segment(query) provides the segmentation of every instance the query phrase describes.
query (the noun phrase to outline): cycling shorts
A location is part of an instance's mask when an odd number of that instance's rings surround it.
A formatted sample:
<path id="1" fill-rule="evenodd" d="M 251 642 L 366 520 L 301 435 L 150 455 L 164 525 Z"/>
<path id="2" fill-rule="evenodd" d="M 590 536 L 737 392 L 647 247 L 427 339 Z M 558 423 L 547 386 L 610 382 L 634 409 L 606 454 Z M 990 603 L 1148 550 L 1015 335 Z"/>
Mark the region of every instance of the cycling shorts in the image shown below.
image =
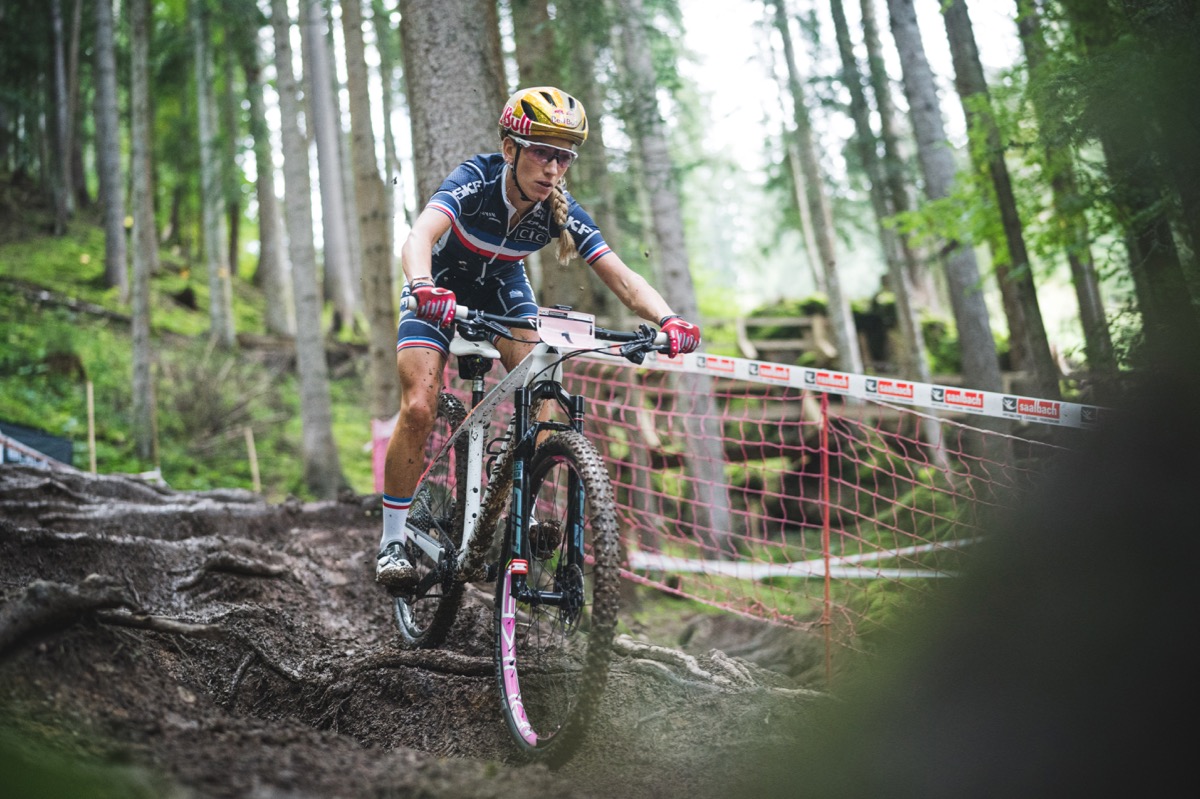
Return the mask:
<path id="1" fill-rule="evenodd" d="M 509 317 L 537 317 L 538 307 L 522 261 L 498 266 L 494 264 L 488 267 L 486 279 L 482 282 L 463 270 L 453 267 L 434 269 L 434 281 L 437 286 L 455 291 L 457 303 L 471 308 Z M 415 311 L 405 309 L 400 313 L 397 337 L 397 351 L 410 347 L 422 347 L 436 350 L 447 356 L 452 328 L 441 328 L 417 317 Z M 407 283 L 400 294 L 402 307 L 411 293 Z M 493 343 L 497 337 L 491 336 Z"/>

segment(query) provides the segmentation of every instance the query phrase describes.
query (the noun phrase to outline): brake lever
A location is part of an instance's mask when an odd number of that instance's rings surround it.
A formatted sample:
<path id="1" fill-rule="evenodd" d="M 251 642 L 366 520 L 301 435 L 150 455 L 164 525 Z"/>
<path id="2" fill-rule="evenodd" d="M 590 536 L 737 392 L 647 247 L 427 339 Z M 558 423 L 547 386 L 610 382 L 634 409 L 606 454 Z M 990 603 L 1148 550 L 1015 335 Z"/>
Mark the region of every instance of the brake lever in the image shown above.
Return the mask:
<path id="1" fill-rule="evenodd" d="M 464 319 L 455 319 L 459 333 L 465 340 L 480 341 L 486 339 L 489 332 L 505 338 L 512 338 L 511 333 L 500 324 L 474 316 Z"/>
<path id="2" fill-rule="evenodd" d="M 644 362 L 645 358 L 644 342 L 636 341 L 621 345 L 620 350 L 620 354 L 627 360 L 636 365 L 640 365 Z"/>
<path id="3" fill-rule="evenodd" d="M 620 351 L 621 355 L 634 364 L 639 365 L 644 362 L 646 354 L 654 348 L 654 340 L 657 334 L 657 330 L 649 325 L 644 323 L 639 325 L 637 332 L 638 338 L 621 346 Z"/>

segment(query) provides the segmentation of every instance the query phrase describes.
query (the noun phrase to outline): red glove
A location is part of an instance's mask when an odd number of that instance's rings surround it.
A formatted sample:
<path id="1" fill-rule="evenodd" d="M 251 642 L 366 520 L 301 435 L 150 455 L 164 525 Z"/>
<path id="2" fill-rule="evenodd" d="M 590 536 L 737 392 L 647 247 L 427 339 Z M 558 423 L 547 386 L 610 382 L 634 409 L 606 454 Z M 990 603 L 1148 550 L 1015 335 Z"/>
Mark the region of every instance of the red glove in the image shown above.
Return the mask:
<path id="1" fill-rule="evenodd" d="M 445 288 L 438 287 L 430 283 L 422 283 L 411 287 L 410 294 L 417 302 L 416 314 L 420 319 L 437 324 L 443 328 L 449 328 L 453 321 L 456 311 L 456 296 L 454 292 Z"/>
<path id="2" fill-rule="evenodd" d="M 661 329 L 668 337 L 668 353 L 672 358 L 678 354 L 690 353 L 697 349 L 701 341 L 701 331 L 698 326 L 687 321 L 677 315 L 670 315 L 662 318 L 659 322 Z"/>

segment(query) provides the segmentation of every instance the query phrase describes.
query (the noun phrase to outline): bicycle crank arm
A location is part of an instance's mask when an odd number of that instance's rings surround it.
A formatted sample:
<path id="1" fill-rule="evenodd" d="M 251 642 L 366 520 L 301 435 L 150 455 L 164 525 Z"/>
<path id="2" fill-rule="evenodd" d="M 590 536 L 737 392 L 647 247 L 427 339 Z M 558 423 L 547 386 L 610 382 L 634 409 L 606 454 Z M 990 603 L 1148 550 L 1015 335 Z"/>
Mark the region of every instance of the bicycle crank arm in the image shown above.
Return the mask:
<path id="1" fill-rule="evenodd" d="M 408 528 L 407 531 L 409 538 L 414 541 L 419 548 L 432 560 L 436 562 L 440 562 L 444 549 L 440 543 L 427 534 L 429 533 Z"/>

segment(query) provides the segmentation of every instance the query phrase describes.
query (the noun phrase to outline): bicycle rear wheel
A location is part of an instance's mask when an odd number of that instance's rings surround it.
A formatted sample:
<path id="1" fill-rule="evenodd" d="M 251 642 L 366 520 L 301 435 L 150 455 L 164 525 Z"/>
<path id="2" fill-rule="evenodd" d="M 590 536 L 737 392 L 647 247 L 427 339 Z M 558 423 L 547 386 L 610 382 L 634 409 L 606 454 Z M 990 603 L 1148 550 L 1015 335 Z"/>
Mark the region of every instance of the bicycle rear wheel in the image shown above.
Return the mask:
<path id="1" fill-rule="evenodd" d="M 530 492 L 525 504 L 538 528 L 520 548 L 523 558 L 514 561 L 512 542 L 506 540 L 504 568 L 497 583 L 494 620 L 496 629 L 496 669 L 505 719 L 521 753 L 557 766 L 574 754 L 600 702 L 607 680 L 612 643 L 619 606 L 619 534 L 613 493 L 605 465 L 591 444 L 580 433 L 568 431 L 557 434 L 539 446 L 530 464 Z M 527 562 L 527 586 L 562 599 L 551 602 L 514 594 L 514 571 L 521 572 L 520 560 Z"/>
<path id="2" fill-rule="evenodd" d="M 465 435 L 438 457 L 440 449 L 462 423 L 466 413 L 463 403 L 452 395 L 444 392 L 439 395 L 438 410 L 434 429 L 426 444 L 425 463 L 431 464 L 417 488 L 410 507 L 406 556 L 419 574 L 417 589 L 394 596 L 395 612 L 403 645 L 407 648 L 425 648 L 440 645 L 450 631 L 462 600 L 464 584 L 455 579 L 455 559 L 462 539 L 468 444 Z M 416 537 L 421 535 L 441 548 L 441 555 L 435 558 L 419 545 Z"/>

